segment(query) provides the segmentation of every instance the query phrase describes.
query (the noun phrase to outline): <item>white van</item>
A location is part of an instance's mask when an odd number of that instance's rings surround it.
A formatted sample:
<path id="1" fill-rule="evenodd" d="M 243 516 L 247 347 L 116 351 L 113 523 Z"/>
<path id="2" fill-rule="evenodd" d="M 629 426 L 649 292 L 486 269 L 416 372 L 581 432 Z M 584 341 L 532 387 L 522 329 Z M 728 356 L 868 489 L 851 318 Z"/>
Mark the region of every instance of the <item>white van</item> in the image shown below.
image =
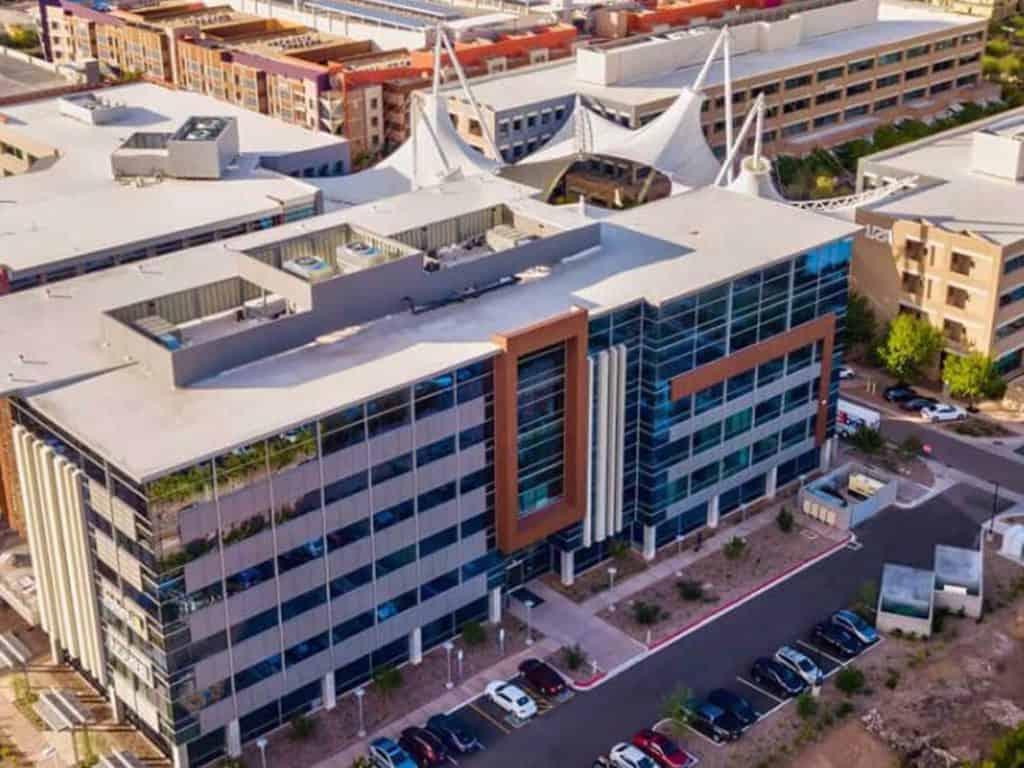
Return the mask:
<path id="1" fill-rule="evenodd" d="M 839 397 L 837 406 L 836 423 L 836 433 L 848 437 L 853 435 L 862 427 L 879 430 L 881 419 L 880 412 Z"/>

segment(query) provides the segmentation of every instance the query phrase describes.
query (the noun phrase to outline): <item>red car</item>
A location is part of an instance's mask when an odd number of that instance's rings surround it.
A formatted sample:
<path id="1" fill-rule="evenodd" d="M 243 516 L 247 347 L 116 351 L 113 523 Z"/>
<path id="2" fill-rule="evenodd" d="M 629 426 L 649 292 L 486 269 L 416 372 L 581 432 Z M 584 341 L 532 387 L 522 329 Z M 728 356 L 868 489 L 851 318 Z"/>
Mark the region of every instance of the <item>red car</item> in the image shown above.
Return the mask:
<path id="1" fill-rule="evenodd" d="M 637 732 L 632 739 L 632 744 L 643 751 L 663 768 L 689 768 L 698 762 L 697 757 L 687 752 L 672 740 L 659 732 L 649 729 L 644 729 Z"/>
<path id="2" fill-rule="evenodd" d="M 519 666 L 519 671 L 530 687 L 544 696 L 551 698 L 559 696 L 567 689 L 564 679 L 553 667 L 538 659 L 531 658 L 523 661 Z"/>
<path id="3" fill-rule="evenodd" d="M 448 761 L 447 751 L 438 737 L 425 729 L 417 727 L 409 727 L 402 731 L 398 744 L 407 751 L 421 768 L 432 768 L 436 766 L 446 765 Z"/>

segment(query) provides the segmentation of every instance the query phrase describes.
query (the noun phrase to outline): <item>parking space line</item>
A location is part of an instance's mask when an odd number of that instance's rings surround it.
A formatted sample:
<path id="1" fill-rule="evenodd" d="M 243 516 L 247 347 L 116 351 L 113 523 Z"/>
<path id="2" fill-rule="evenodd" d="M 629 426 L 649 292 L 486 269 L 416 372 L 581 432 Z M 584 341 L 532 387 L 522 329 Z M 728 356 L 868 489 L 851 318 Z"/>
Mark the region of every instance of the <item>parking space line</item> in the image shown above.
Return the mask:
<path id="1" fill-rule="evenodd" d="M 779 700 L 777 704 L 770 709 L 764 712 L 759 714 L 757 723 L 770 716 L 779 710 L 787 704 L 790 700 Z"/>
<path id="2" fill-rule="evenodd" d="M 717 742 L 699 731 L 687 723 L 683 726 L 710 745 L 717 748 L 721 748 L 725 746 L 725 742 Z"/>
<path id="3" fill-rule="evenodd" d="M 496 719 L 477 705 L 475 701 L 467 705 L 471 708 L 478 714 L 500 730 L 503 734 L 508 735 L 513 731 L 505 724 Z"/>
<path id="4" fill-rule="evenodd" d="M 797 644 L 827 659 L 840 667 L 845 667 L 849 662 L 838 659 L 815 645 L 809 643 L 802 640 L 796 640 Z"/>
<path id="5" fill-rule="evenodd" d="M 747 680 L 741 676 L 737 676 L 735 680 L 749 687 L 772 700 L 781 704 L 785 703 L 786 699 L 780 698 L 754 683 Z"/>

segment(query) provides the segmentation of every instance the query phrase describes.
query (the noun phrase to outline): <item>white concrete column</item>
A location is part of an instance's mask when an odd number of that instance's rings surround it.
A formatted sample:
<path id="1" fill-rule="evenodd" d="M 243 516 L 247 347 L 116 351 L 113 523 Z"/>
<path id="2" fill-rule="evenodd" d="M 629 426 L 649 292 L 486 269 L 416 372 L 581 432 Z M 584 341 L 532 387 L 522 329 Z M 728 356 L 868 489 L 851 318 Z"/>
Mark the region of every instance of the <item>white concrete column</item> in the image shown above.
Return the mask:
<path id="1" fill-rule="evenodd" d="M 821 446 L 820 465 L 822 471 L 826 471 L 830 469 L 832 462 L 834 450 L 833 452 L 835 438 L 828 438 Z"/>
<path id="2" fill-rule="evenodd" d="M 124 705 L 118 697 L 116 693 L 115 687 L 112 683 L 107 686 L 107 691 L 110 701 L 111 715 L 115 722 L 120 723 L 124 722 Z"/>
<path id="3" fill-rule="evenodd" d="M 574 551 L 561 551 L 561 583 L 565 586 L 573 586 L 575 575 Z"/>
<path id="4" fill-rule="evenodd" d="M 322 679 L 322 693 L 321 695 L 323 706 L 326 710 L 332 710 L 336 708 L 337 703 L 334 672 L 328 672 Z"/>
<path id="5" fill-rule="evenodd" d="M 777 466 L 773 466 L 767 473 L 766 484 L 766 494 L 767 498 L 775 498 L 777 490 Z"/>
<path id="6" fill-rule="evenodd" d="M 174 745 L 171 747 L 172 759 L 172 764 L 173 768 L 189 768 L 189 765 L 186 745 Z"/>
<path id="7" fill-rule="evenodd" d="M 227 723 L 226 736 L 226 750 L 229 757 L 240 757 L 242 753 L 239 721 L 237 718 Z"/>
<path id="8" fill-rule="evenodd" d="M 422 661 L 422 633 L 420 627 L 416 627 L 410 632 L 408 641 L 409 643 L 409 660 L 412 665 L 419 665 Z"/>
<path id="9" fill-rule="evenodd" d="M 656 552 L 656 530 L 655 526 L 645 525 L 643 532 L 643 557 L 647 562 L 654 559 Z"/>
<path id="10" fill-rule="evenodd" d="M 495 587 L 489 591 L 489 621 L 493 624 L 497 624 L 501 622 L 502 616 L 502 592 L 501 587 Z"/>
<path id="11" fill-rule="evenodd" d="M 709 528 L 715 529 L 718 527 L 720 519 L 719 508 L 719 502 L 720 498 L 717 494 L 709 500 L 708 513 L 708 519 L 707 523 Z"/>

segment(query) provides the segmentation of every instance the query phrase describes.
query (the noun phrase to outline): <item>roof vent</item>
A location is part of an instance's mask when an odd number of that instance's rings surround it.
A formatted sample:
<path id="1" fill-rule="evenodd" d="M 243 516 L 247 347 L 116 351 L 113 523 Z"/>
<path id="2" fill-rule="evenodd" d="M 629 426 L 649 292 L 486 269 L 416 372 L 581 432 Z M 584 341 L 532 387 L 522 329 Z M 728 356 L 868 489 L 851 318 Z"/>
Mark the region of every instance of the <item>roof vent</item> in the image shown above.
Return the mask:
<path id="1" fill-rule="evenodd" d="M 1021 133 L 1014 134 L 989 131 L 977 131 L 972 134 L 971 168 L 973 172 L 1012 181 L 1024 181 L 1024 140 Z"/>

